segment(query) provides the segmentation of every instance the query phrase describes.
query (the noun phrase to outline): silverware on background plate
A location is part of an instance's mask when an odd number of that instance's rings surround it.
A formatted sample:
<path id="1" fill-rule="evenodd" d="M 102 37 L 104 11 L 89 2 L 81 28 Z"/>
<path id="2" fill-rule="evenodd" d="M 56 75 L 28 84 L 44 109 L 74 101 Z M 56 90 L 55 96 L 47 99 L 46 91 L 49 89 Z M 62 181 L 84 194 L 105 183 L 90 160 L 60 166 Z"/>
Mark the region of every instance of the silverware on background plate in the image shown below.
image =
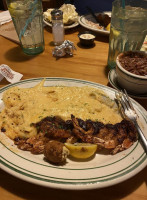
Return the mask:
<path id="1" fill-rule="evenodd" d="M 93 10 L 88 6 L 86 6 L 86 7 L 88 11 L 93 17 L 99 25 L 105 28 L 108 26 L 108 23 L 109 25 L 111 21 L 111 17 L 107 14 L 104 12 L 100 12 L 95 14 Z"/>
<path id="2" fill-rule="evenodd" d="M 103 26 L 102 24 L 100 24 L 100 23 L 97 17 L 92 9 L 88 6 L 86 6 L 87 9 L 90 14 L 91 14 L 98 24 L 102 25 Z M 98 13 L 97 12 L 97 14 L 98 14 Z"/>
<path id="3" fill-rule="evenodd" d="M 137 119 L 137 115 L 132 103 L 125 89 L 124 88 L 124 93 L 123 91 L 119 91 L 115 93 L 116 98 L 118 102 L 121 106 L 121 108 L 122 114 L 133 122 L 139 134 L 139 136 L 141 140 L 143 147 L 147 154 L 147 140 L 142 131 L 139 125 L 138 124 Z"/>

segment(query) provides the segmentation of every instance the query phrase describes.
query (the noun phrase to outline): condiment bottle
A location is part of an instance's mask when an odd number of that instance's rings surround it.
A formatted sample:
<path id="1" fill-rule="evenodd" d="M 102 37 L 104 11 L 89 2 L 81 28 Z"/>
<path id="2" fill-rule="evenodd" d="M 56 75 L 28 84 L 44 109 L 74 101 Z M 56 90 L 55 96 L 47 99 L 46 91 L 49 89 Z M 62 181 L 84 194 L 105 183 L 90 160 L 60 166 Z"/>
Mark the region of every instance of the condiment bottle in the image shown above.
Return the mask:
<path id="1" fill-rule="evenodd" d="M 52 20 L 52 29 L 54 44 L 57 45 L 61 45 L 64 41 L 64 32 L 63 17 L 63 12 L 61 10 L 55 9 L 51 12 Z"/>

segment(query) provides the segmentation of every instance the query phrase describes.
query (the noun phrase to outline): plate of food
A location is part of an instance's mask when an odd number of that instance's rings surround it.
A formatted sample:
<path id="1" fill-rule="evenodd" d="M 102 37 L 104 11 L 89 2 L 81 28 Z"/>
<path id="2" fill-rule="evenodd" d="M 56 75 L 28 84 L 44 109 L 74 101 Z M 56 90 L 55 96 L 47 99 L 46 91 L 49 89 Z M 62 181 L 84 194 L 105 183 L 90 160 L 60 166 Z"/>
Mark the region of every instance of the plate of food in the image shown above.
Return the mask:
<path id="1" fill-rule="evenodd" d="M 79 24 L 84 27 L 90 30 L 100 33 L 107 35 L 109 35 L 110 31 L 110 26 L 111 16 L 111 12 L 105 12 L 101 13 L 96 13 L 95 16 L 97 17 L 97 21 L 96 20 L 91 14 L 84 15 L 80 17 L 79 18 Z M 98 21 L 101 23 L 96 22 Z"/>
<path id="2" fill-rule="evenodd" d="M 78 18 L 78 12 L 77 14 L 76 9 L 74 5 L 68 4 L 63 4 L 59 9 L 63 11 L 63 18 L 64 28 L 66 29 L 70 29 L 75 27 L 79 25 Z M 45 24 L 51 27 L 52 27 L 51 13 L 53 9 L 54 8 L 49 8 L 51 9 L 46 9 L 48 10 L 44 12 L 43 15 L 43 20 Z"/>
<path id="3" fill-rule="evenodd" d="M 110 186 L 119 183 L 132 177 L 142 170 L 147 164 L 147 156 L 138 139 L 136 130 L 130 121 L 123 119 L 115 101 L 115 90 L 111 88 L 92 82 L 82 80 L 67 78 L 49 77 L 51 78 L 38 78 L 25 80 L 12 84 L 6 86 L 0 89 L 0 94 L 1 102 L 0 107 L 1 111 L 0 116 L 0 147 L 1 151 L 0 162 L 0 167 L 7 172 L 23 180 L 43 186 L 54 188 L 78 190 L 100 188 Z M 147 127 L 147 115 L 145 109 L 135 101 L 132 101 L 138 115 L 138 122 L 147 138 L 147 135 L 145 131 Z"/>

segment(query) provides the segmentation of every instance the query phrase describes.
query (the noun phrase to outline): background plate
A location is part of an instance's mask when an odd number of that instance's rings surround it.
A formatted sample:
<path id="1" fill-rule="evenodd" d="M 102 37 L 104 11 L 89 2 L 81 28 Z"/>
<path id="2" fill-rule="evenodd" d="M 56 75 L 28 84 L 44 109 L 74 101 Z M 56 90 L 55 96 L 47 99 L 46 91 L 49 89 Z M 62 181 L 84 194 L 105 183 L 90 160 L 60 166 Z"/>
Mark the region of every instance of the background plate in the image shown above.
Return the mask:
<path id="1" fill-rule="evenodd" d="M 70 29 L 75 27 L 79 25 L 79 22 L 76 22 L 70 25 L 64 26 L 64 29 Z M 49 22 L 48 22 L 44 19 L 43 18 L 43 22 L 50 27 L 52 27 L 52 24 Z"/>
<path id="2" fill-rule="evenodd" d="M 44 160 L 42 155 L 33 155 L 29 152 L 22 151 L 16 148 L 12 141 L 2 133 L 0 133 L 0 167 L 7 172 L 19 178 L 32 183 L 48 187 L 64 189 L 70 189 L 74 190 L 89 189 L 100 188 L 110 186 L 121 182 L 133 176 L 142 170 L 147 164 L 147 156 L 142 147 L 138 141 L 132 146 L 127 150 L 119 153 L 115 155 L 106 155 L 98 154 L 91 160 L 83 162 L 78 162 L 71 160 L 67 159 L 67 164 L 62 166 L 58 166 L 52 165 Z M 88 86 L 101 89 L 113 100 L 115 95 L 115 90 L 105 86 L 95 83 L 82 80 L 66 78 L 46 78 L 45 86 L 54 86 L 58 85 L 73 86 Z M 132 101 L 139 117 L 138 121 L 144 133 L 147 138 L 147 134 L 145 131 L 147 128 L 147 114 L 144 108 L 135 101 L 133 99 Z M 43 79 L 41 78 L 34 79 L 30 79 L 18 82 L 19 83 L 11 84 L 0 89 L 0 98 L 2 99 L 3 92 L 11 87 L 16 86 L 16 85 L 23 88 L 33 87 Z M 2 103 L 1 104 L 2 109 Z"/>
<path id="3" fill-rule="evenodd" d="M 90 30 L 100 33 L 105 35 L 109 35 L 110 33 L 111 32 L 106 30 L 95 28 L 93 27 L 88 24 L 87 24 L 86 20 L 91 21 L 97 24 L 96 20 L 95 20 L 91 14 L 87 14 L 89 15 L 84 15 L 80 17 L 79 16 L 79 21 L 80 25 Z M 111 12 L 103 12 L 109 15 L 110 16 L 111 16 Z"/>

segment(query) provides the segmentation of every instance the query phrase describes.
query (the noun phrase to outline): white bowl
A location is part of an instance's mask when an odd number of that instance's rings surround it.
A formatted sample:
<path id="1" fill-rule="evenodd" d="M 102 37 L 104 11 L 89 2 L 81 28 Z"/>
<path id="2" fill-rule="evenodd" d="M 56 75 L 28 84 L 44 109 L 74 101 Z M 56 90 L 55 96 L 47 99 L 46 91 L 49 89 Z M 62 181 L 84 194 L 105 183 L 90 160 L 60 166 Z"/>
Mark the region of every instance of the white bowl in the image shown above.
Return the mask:
<path id="1" fill-rule="evenodd" d="M 117 80 L 119 84 L 122 88 L 127 90 L 129 92 L 133 94 L 133 93 L 136 94 L 143 94 L 147 93 L 147 76 L 142 76 L 133 74 L 126 70 L 122 67 L 119 61 L 119 59 L 123 54 L 124 53 L 120 53 L 117 57 L 116 62 L 116 68 Z M 139 53 L 147 55 L 147 52 L 140 51 L 136 51 L 136 52 L 140 52 Z"/>

